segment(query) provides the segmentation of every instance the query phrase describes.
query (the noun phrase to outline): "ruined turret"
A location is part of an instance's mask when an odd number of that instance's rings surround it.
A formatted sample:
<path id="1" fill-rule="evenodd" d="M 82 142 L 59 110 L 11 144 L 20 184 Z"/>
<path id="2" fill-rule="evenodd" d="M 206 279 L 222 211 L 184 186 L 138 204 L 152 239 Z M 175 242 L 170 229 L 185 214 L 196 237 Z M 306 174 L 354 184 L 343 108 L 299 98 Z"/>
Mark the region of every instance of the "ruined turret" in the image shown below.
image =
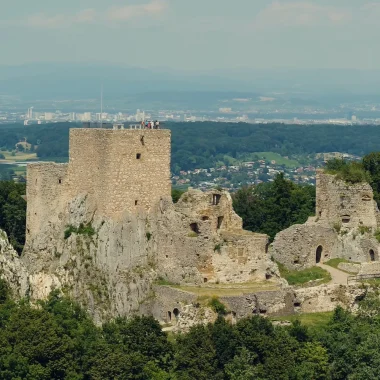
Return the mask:
<path id="1" fill-rule="evenodd" d="M 290 269 L 301 269 L 313 266 L 317 263 L 327 261 L 333 258 L 342 258 L 356 262 L 378 261 L 380 246 L 374 235 L 379 225 L 379 211 L 373 197 L 373 192 L 371 186 L 365 182 L 353 184 L 348 183 L 331 174 L 327 174 L 320 169 L 317 173 L 316 188 L 316 216 L 310 218 L 304 225 L 295 225 L 277 234 L 272 247 L 272 254 L 276 261 L 280 262 Z"/>

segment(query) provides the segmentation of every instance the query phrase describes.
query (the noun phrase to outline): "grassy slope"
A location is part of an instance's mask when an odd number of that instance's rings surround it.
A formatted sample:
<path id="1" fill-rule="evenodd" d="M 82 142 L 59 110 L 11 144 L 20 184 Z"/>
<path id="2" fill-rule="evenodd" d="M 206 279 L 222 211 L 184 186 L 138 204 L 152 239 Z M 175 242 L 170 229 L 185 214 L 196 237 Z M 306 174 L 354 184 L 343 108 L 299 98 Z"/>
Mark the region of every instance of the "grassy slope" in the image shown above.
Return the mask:
<path id="1" fill-rule="evenodd" d="M 276 153 L 270 152 L 256 152 L 258 153 L 254 153 L 261 159 L 264 159 L 270 161 L 275 160 L 277 165 L 284 165 L 289 168 L 292 168 L 301 166 L 301 165 L 298 161 L 291 159 L 287 159 Z"/>
<path id="2" fill-rule="evenodd" d="M 281 277 L 285 278 L 288 281 L 289 285 L 302 285 L 307 283 L 310 281 L 314 281 L 318 280 L 320 284 L 321 283 L 326 283 L 331 281 L 331 275 L 325 270 L 321 268 L 317 267 L 308 268 L 303 270 L 295 271 L 297 270 L 288 270 L 283 264 L 277 263 L 280 271 Z"/>
<path id="3" fill-rule="evenodd" d="M 327 325 L 331 318 L 334 312 L 319 312 L 317 313 L 309 313 L 293 315 L 280 317 L 272 317 L 271 320 L 276 321 L 288 321 L 292 322 L 293 321 L 298 320 L 304 325 L 309 327 L 313 327 L 322 328 Z"/>

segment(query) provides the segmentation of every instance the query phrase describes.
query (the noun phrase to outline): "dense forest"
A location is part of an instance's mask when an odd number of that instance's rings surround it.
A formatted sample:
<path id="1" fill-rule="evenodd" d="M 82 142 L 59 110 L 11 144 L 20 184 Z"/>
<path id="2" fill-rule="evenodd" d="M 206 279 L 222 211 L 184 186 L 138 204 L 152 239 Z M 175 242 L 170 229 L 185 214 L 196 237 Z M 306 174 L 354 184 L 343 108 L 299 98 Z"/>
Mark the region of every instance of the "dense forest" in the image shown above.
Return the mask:
<path id="1" fill-rule="evenodd" d="M 378 297 L 368 295 L 360 302 L 358 314 L 354 316 L 341 308 L 337 308 L 329 321 L 322 325 L 309 328 L 296 320 L 290 327 L 274 326 L 271 321 L 260 316 L 254 316 L 240 320 L 233 325 L 225 320 L 223 307 L 215 323 L 191 328 L 189 332 L 176 335 L 164 333 L 158 322 L 151 317 L 119 318 L 97 327 L 78 305 L 54 291 L 46 302 L 40 301 L 36 307 L 31 307 L 28 301 L 15 302 L 10 299 L 6 283 L 0 280 L 0 378 L 6 380 L 24 379 L 33 380 L 65 379 L 76 380 L 133 380 L 270 380 L 274 379 L 299 380 L 341 380 L 345 379 L 370 380 L 380 379 L 380 307 Z"/>
<path id="2" fill-rule="evenodd" d="M 163 126 L 172 130 L 172 171 L 177 174 L 181 170 L 190 170 L 196 168 L 207 168 L 215 166 L 219 162 L 225 162 L 228 157 L 237 158 L 244 157 L 252 153 L 269 151 L 278 153 L 284 156 L 300 155 L 324 152 L 343 152 L 359 155 L 363 155 L 377 150 L 380 145 L 380 139 L 379 126 L 361 126 L 317 125 L 286 125 L 277 123 L 269 124 L 221 123 L 206 122 L 184 123 L 172 123 L 168 122 Z M 39 157 L 44 159 L 63 158 L 68 156 L 68 137 L 69 129 L 81 125 L 70 123 L 51 124 L 23 126 L 15 124 L 11 125 L 0 125 L 0 150 L 11 150 L 15 148 L 15 144 L 25 138 L 34 146 Z"/>

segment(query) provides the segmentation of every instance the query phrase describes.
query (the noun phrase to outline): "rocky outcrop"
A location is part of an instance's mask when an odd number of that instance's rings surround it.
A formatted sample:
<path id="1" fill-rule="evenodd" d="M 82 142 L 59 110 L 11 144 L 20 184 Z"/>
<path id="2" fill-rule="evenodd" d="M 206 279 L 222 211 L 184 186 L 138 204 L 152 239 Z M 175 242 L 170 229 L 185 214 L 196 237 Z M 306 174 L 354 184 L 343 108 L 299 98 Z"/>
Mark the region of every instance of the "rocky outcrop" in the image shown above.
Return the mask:
<path id="1" fill-rule="evenodd" d="M 100 214 L 87 194 L 78 196 L 68 203 L 66 212 L 52 224 L 48 221 L 40 223 L 40 234 L 28 237 L 21 260 L 30 273 L 30 295 L 32 300 L 45 298 L 52 289 L 59 288 L 80 302 L 98 323 L 110 317 L 150 311 L 151 300 L 154 296 L 153 284 L 160 278 L 171 283 L 192 284 L 232 282 L 264 281 L 279 277 L 277 266 L 272 262 L 266 249 L 268 241 L 267 236 L 242 230 L 242 221 L 233 210 L 229 193 L 216 191 L 205 193 L 194 189 L 184 194 L 177 204 L 173 204 L 171 198 L 161 197 L 160 201 L 149 211 L 141 209 L 139 213 L 123 212 L 116 220 Z"/>
<path id="2" fill-rule="evenodd" d="M 6 233 L 0 229 L 0 277 L 6 281 L 10 287 L 11 290 L 14 297 L 19 298 L 26 297 L 29 293 L 29 287 L 28 274 L 26 269 L 21 262 L 17 253 L 13 248 L 9 242 Z"/>

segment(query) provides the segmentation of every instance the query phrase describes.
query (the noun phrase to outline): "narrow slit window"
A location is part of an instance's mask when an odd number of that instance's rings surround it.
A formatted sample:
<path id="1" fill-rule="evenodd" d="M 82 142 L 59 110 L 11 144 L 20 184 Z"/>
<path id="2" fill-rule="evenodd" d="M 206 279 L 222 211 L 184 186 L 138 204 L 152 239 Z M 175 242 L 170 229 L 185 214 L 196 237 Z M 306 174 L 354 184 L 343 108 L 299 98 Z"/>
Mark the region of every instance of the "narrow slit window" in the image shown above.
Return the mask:
<path id="1" fill-rule="evenodd" d="M 141 153 L 137 153 L 136 155 L 136 159 L 139 159 L 137 160 L 141 159 Z"/>

